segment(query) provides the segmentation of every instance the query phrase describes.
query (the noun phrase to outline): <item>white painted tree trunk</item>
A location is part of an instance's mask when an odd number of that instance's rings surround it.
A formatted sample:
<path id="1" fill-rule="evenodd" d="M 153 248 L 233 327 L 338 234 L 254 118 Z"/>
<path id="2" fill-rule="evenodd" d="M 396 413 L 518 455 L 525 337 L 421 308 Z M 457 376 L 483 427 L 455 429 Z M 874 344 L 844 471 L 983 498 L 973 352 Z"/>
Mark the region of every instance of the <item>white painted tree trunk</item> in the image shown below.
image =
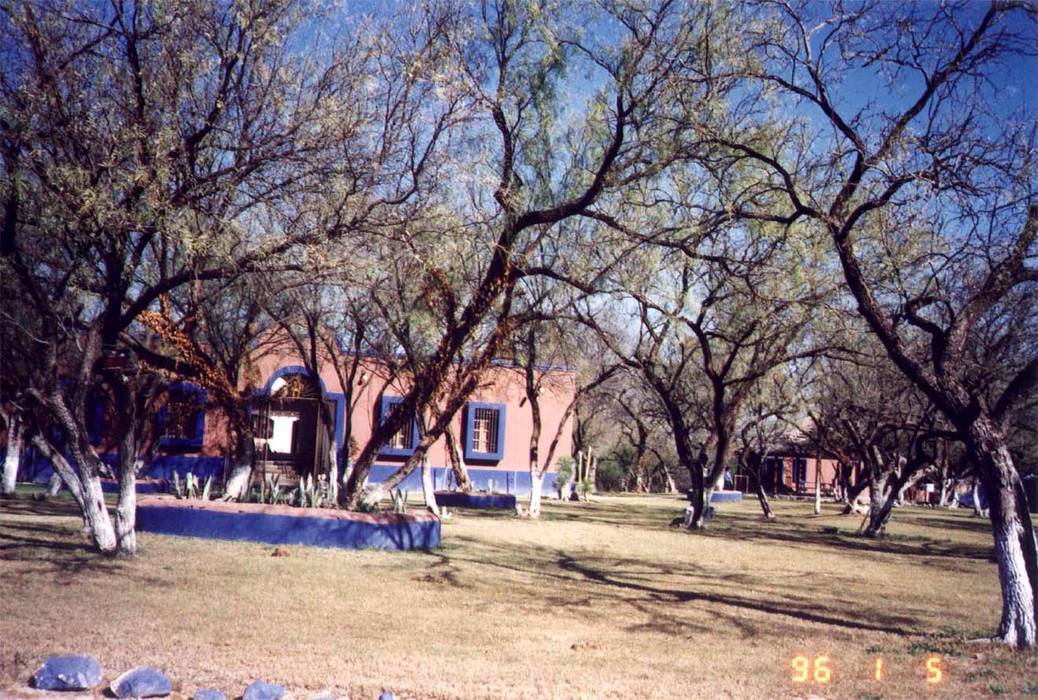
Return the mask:
<path id="1" fill-rule="evenodd" d="M 423 456 L 421 466 L 422 487 L 426 508 L 435 515 L 439 516 L 440 512 L 435 497 L 435 488 L 432 475 L 432 470 L 429 464 L 428 456 Z"/>
<path id="2" fill-rule="evenodd" d="M 103 554 L 112 555 L 117 552 L 117 540 L 113 524 L 105 503 L 100 477 L 93 474 L 82 479 L 83 515 L 88 537 L 92 540 L 97 549 Z"/>
<path id="3" fill-rule="evenodd" d="M 237 440 L 232 471 L 225 484 L 223 500 L 234 501 L 248 499 L 248 489 L 252 472 L 253 459 L 255 455 L 255 445 L 251 437 L 243 436 Z"/>
<path id="4" fill-rule="evenodd" d="M 541 510 L 541 505 L 543 489 L 543 482 L 544 478 L 543 474 L 537 474 L 538 470 L 537 466 L 532 464 L 530 468 L 531 486 L 529 513 L 529 518 L 539 518 Z"/>
<path id="5" fill-rule="evenodd" d="M 996 638 L 1001 642 L 1017 648 L 1034 648 L 1036 644 L 1036 606 L 1038 598 L 1038 544 L 1028 508 L 1027 499 L 1011 454 L 999 429 L 987 417 L 980 417 L 970 426 L 971 450 L 980 466 L 985 480 L 986 493 L 993 532 L 995 554 L 1004 605 Z"/>
<path id="6" fill-rule="evenodd" d="M 815 467 L 814 492 L 814 515 L 821 515 L 821 459 L 816 459 Z"/>
<path id="7" fill-rule="evenodd" d="M 115 516 L 115 533 L 117 541 L 117 550 L 119 554 L 132 556 L 137 554 L 137 543 L 135 530 L 136 500 L 136 472 L 140 464 L 136 460 L 131 468 L 124 469 L 119 481 L 119 493 Z"/>
<path id="8" fill-rule="evenodd" d="M 999 506 L 997 519 L 993 508 L 992 513 L 996 557 L 1003 599 L 1003 610 L 997 635 L 1000 641 L 1014 647 L 1030 648 L 1036 645 L 1036 623 L 1034 593 L 1027 572 L 1027 564 L 1023 547 L 1023 526 L 1014 511 Z"/>
<path id="9" fill-rule="evenodd" d="M 46 493 L 48 497 L 55 497 L 60 493 L 63 483 L 61 477 L 57 471 L 54 471 L 48 482 L 47 492 Z"/>
<path id="10" fill-rule="evenodd" d="M 2 483 L 0 487 L 0 495 L 13 496 L 15 492 L 21 453 L 24 445 L 24 434 L 25 430 L 24 423 L 16 416 L 11 416 L 7 422 L 7 438 L 6 453 L 3 466 Z"/>

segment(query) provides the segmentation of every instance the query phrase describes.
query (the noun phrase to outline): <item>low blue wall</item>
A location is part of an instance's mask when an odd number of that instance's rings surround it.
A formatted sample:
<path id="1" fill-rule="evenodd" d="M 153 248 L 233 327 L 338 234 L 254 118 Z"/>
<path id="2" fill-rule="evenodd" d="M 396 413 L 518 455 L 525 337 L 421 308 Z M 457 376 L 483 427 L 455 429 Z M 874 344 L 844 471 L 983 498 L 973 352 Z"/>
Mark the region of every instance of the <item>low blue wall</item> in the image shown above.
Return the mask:
<path id="1" fill-rule="evenodd" d="M 468 473 L 475 489 L 523 496 L 530 495 L 531 483 L 529 471 L 477 469 L 469 469 Z M 437 490 L 450 488 L 455 485 L 452 469 L 443 467 L 432 467 L 434 486 Z M 399 465 L 374 464 L 369 476 L 370 483 L 380 483 L 397 471 Z M 405 491 L 420 491 L 422 487 L 420 469 L 411 474 L 397 487 Z M 543 477 L 543 493 L 550 494 L 555 492 L 556 472 L 548 472 Z"/>
<path id="2" fill-rule="evenodd" d="M 151 460 L 139 476 L 143 478 L 172 480 L 174 469 L 182 478 L 190 471 L 203 480 L 209 476 L 213 476 L 215 480 L 223 480 L 224 458 L 217 456 L 207 456 L 192 454 L 159 455 Z M 29 481 L 37 483 L 47 483 L 53 474 L 53 465 L 46 458 L 29 449 L 24 452 L 20 465 L 18 481 Z M 101 460 L 113 468 L 118 457 L 113 453 L 101 454 Z"/>
<path id="3" fill-rule="evenodd" d="M 362 518 L 355 520 L 327 517 L 307 517 L 300 508 L 300 515 L 285 515 L 266 512 L 230 512 L 194 507 L 142 504 L 137 507 L 137 530 L 161 534 L 227 540 L 239 540 L 281 545 L 307 545 L 320 547 L 353 549 L 370 548 L 392 550 L 431 549 L 440 545 L 441 527 L 438 519 L 415 519 L 397 515 L 383 515 L 384 522 L 375 522 Z"/>
<path id="4" fill-rule="evenodd" d="M 514 510 L 516 506 L 516 495 L 504 494 L 488 494 L 453 492 L 435 492 L 435 499 L 438 506 L 484 509 L 509 509 Z"/>
<path id="5" fill-rule="evenodd" d="M 153 494 L 170 493 L 172 490 L 168 482 L 164 481 L 154 481 L 144 482 L 138 481 L 136 484 L 136 493 L 141 494 Z M 103 493 L 119 493 L 119 484 L 117 481 L 108 479 L 101 479 L 101 485 Z"/>
<path id="6" fill-rule="evenodd" d="M 741 502 L 743 495 L 740 491 L 714 491 L 711 495 L 710 503 L 733 502 Z"/>

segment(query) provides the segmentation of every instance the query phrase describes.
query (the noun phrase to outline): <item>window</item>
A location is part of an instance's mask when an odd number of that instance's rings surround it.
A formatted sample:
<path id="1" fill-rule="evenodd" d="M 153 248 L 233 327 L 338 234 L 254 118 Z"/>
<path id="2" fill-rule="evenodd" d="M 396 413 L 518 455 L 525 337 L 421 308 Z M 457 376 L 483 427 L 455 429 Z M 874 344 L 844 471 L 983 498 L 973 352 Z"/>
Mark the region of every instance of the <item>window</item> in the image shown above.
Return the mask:
<path id="1" fill-rule="evenodd" d="M 408 421 L 395 433 L 391 437 L 387 443 L 380 451 L 380 456 L 397 457 L 406 457 L 413 454 L 418 441 L 418 430 L 417 421 L 413 419 Z M 403 401 L 402 397 L 392 396 L 383 396 L 380 405 L 380 423 L 386 421 Z"/>
<path id="2" fill-rule="evenodd" d="M 194 448 L 201 448 L 204 434 L 206 391 L 198 386 L 188 383 L 178 383 L 169 388 L 167 401 L 160 411 L 158 417 L 158 432 L 160 436 L 160 444 L 165 447 Z"/>
<path id="3" fill-rule="evenodd" d="M 807 461 L 803 458 L 796 458 L 794 465 L 794 481 L 798 484 L 806 484 L 807 478 Z"/>
<path id="4" fill-rule="evenodd" d="M 465 420 L 465 459 L 472 461 L 499 461 L 503 458 L 505 416 L 506 412 L 504 404 L 471 402 L 467 405 Z"/>

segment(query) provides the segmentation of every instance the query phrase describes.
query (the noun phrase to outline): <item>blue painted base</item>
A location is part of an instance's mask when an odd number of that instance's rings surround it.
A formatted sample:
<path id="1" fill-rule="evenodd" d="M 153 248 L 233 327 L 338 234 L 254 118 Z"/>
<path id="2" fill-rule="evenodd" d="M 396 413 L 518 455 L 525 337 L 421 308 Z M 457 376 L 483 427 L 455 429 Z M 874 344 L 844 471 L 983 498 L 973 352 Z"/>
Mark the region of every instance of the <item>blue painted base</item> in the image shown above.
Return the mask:
<path id="1" fill-rule="evenodd" d="M 435 499 L 438 506 L 444 506 L 483 509 L 507 509 L 514 510 L 516 506 L 516 496 L 508 494 L 489 494 L 454 492 L 435 492 Z"/>
<path id="2" fill-rule="evenodd" d="M 477 469 L 469 468 L 468 473 L 475 490 L 494 492 L 523 496 L 528 496 L 531 492 L 529 471 L 516 471 L 499 469 Z M 432 467 L 434 487 L 442 491 L 456 486 L 452 470 L 445 467 Z M 369 476 L 370 483 L 380 483 L 397 471 L 399 465 L 374 464 Z M 405 479 L 397 488 L 406 491 L 422 491 L 421 472 L 417 470 Z M 543 478 L 543 494 L 551 494 L 555 492 L 556 472 L 547 472 Z"/>
<path id="3" fill-rule="evenodd" d="M 264 506 L 253 504 L 227 504 L 175 501 L 167 499 L 150 498 L 140 500 L 137 510 L 137 530 L 146 532 L 213 539 L 250 541 L 269 544 L 302 545 L 352 549 L 369 548 L 393 550 L 431 549 L 440 545 L 441 537 L 440 521 L 432 516 L 387 514 L 378 516 L 340 512 L 325 514 L 319 512 L 310 515 L 302 508 L 295 515 L 292 508 L 285 506 Z"/>
<path id="4" fill-rule="evenodd" d="M 158 456 L 151 460 L 139 476 L 143 478 L 172 480 L 174 470 L 178 473 L 182 480 L 189 471 L 204 481 L 209 476 L 213 476 L 215 481 L 222 480 L 224 472 L 224 458 L 219 456 L 208 456 L 193 454 L 172 454 Z M 45 457 L 28 448 L 21 458 L 18 481 L 27 481 L 37 483 L 47 483 L 53 474 L 53 466 Z M 99 456 L 103 462 L 114 468 L 117 456 L 113 453 L 106 453 Z"/>
<path id="5" fill-rule="evenodd" d="M 736 491 L 714 491 L 711 495 L 710 503 L 735 502 L 741 502 L 743 497 L 743 493 Z"/>
<path id="6" fill-rule="evenodd" d="M 169 482 L 164 481 L 138 481 L 136 484 L 136 493 L 141 494 L 157 494 L 170 493 L 171 489 Z M 102 491 L 106 493 L 119 493 L 119 485 L 117 481 L 108 479 L 102 479 L 101 482 Z"/>

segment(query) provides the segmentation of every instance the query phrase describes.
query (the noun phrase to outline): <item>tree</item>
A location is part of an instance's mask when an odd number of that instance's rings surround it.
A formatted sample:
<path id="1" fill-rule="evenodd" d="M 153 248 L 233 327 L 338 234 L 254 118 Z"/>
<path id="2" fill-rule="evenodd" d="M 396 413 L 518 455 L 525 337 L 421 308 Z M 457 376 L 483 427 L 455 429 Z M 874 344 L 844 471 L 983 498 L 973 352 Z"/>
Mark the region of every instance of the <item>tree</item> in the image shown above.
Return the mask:
<path id="1" fill-rule="evenodd" d="M 759 5 L 746 49 L 758 62 L 747 84 L 761 99 L 717 129 L 717 140 L 739 158 L 753 159 L 771 173 L 766 185 L 786 196 L 784 208 L 738 207 L 740 217 L 785 222 L 813 222 L 827 234 L 857 308 L 895 366 L 941 411 L 978 465 L 991 498 L 991 518 L 1004 606 L 996 638 L 1012 646 L 1030 647 L 1036 644 L 1035 608 L 1038 597 L 1038 549 L 1018 470 L 1006 439 L 1007 420 L 1035 384 L 1038 359 L 1031 354 L 997 387 L 976 387 L 970 380 L 969 347 L 987 317 L 1023 303 L 1031 307 L 1038 273 L 1031 265 L 1038 226 L 1038 205 L 1034 204 L 1032 105 L 1022 114 L 1010 113 L 994 95 L 1012 72 L 1003 69 L 1014 55 L 1033 55 L 1034 18 L 1015 3 L 963 4 L 940 9 L 919 5 L 870 4 L 856 9 L 778 2 Z M 899 272 L 897 287 L 878 283 L 906 236 L 925 243 L 929 250 Z M 792 106 L 809 119 L 792 119 L 789 138 L 774 146 L 761 145 L 759 131 L 773 128 L 766 104 L 777 96 L 786 113 L 778 120 L 789 125 Z M 854 74 L 856 85 L 873 86 L 881 99 L 851 99 L 839 79 Z M 920 338 L 929 351 L 915 353 Z"/>
<path id="2" fill-rule="evenodd" d="M 553 274 L 553 268 L 541 266 L 539 252 L 559 248 L 553 234 L 563 222 L 583 214 L 607 192 L 617 190 L 664 166 L 673 155 L 665 145 L 675 142 L 664 115 L 671 106 L 666 99 L 683 61 L 698 63 L 697 49 L 703 35 L 705 8 L 683 8 L 669 2 L 648 8 L 619 4 L 602 9 L 567 3 L 558 6 L 489 0 L 443 29 L 450 51 L 435 68 L 444 91 L 462 93 L 474 112 L 466 130 L 456 136 L 455 172 L 467 174 L 444 204 L 455 220 L 474 222 L 468 233 L 479 242 L 477 275 L 456 292 L 433 265 L 422 279 L 442 300 L 441 330 L 432 351 L 394 415 L 379 425 L 358 457 L 346 487 L 346 503 L 354 508 L 378 448 L 422 406 L 429 406 L 476 333 L 492 319 L 506 319 L 517 280 L 526 275 Z M 564 110 L 572 95 L 560 81 L 578 67 L 594 73 L 597 87 L 576 116 L 570 119 Z M 478 356 L 468 360 L 476 372 L 479 362 L 489 362 L 508 330 L 498 322 L 501 331 L 485 333 Z M 434 437 L 450 420 L 437 420 L 419 444 Z M 567 158 L 558 158 L 557 142 L 573 146 Z M 443 407 L 447 412 L 462 394 L 455 390 Z M 581 30 L 590 24 L 604 28 L 590 37 Z"/>
<path id="3" fill-rule="evenodd" d="M 317 59 L 294 50 L 301 17 L 296 6 L 274 0 L 234 10 L 218 5 L 88 5 L 70 9 L 34 4 L 3 7 L 0 34 L 3 52 L 0 92 L 5 173 L 9 181 L 2 238 L 4 274 L 14 277 L 36 316 L 27 357 L 33 363 L 27 393 L 39 408 L 50 413 L 67 441 L 71 462 L 41 433 L 32 441 L 55 465 L 83 508 L 95 546 L 104 553 L 135 552 L 132 523 L 114 532 L 102 499 L 99 478 L 103 467 L 87 436 L 86 397 L 104 385 L 118 416 L 132 416 L 135 408 L 126 372 L 131 361 L 120 348 L 125 333 L 164 296 L 191 282 L 221 279 L 262 268 L 321 236 L 310 229 L 282 234 L 295 209 L 285 202 L 327 182 L 328 144 L 354 114 L 355 97 L 364 91 L 355 75 L 359 52 L 350 45 Z M 142 442 L 131 434 L 138 420 L 120 420 L 117 444 L 131 452 Z M 121 473 L 120 517 L 129 519 L 134 497 L 129 476 Z M 136 454 L 119 455 L 120 470 L 139 463 Z"/>

